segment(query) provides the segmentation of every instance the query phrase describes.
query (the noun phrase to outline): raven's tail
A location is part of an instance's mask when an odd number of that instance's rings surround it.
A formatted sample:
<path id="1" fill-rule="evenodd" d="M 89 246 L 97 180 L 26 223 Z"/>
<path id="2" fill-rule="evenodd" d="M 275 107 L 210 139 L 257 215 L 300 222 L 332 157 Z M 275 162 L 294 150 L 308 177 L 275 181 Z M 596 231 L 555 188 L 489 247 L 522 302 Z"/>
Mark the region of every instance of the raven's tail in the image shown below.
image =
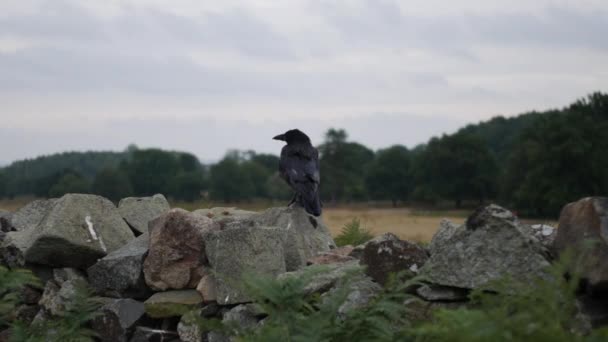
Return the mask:
<path id="1" fill-rule="evenodd" d="M 320 216 L 322 211 L 321 207 L 322 207 L 321 203 L 318 189 L 313 190 L 309 191 L 300 194 L 300 203 L 309 214 L 316 216 Z"/>

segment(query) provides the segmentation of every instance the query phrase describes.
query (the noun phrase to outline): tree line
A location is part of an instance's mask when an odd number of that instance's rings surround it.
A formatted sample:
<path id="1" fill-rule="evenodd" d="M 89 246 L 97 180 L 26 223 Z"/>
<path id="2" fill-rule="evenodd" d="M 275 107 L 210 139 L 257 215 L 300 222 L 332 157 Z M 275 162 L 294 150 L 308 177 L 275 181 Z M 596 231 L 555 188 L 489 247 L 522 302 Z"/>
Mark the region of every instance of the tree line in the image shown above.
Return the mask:
<path id="1" fill-rule="evenodd" d="M 452 134 L 432 138 L 427 142 L 411 149 L 397 145 L 374 151 L 362 144 L 349 140 L 347 132 L 341 129 L 329 129 L 319 147 L 322 179 L 321 194 L 325 203 L 364 201 L 386 201 L 396 205 L 405 202 L 432 205 L 450 203 L 454 206 L 471 205 L 491 200 L 516 209 L 523 214 L 539 216 L 555 216 L 564 204 L 584 196 L 608 194 L 608 94 L 594 93 L 562 109 L 527 113 L 509 118 L 499 116 L 483 123 L 469 125 Z M 203 197 L 227 203 L 260 199 L 290 199 L 290 191 L 277 174 L 278 156 L 270 154 L 260 154 L 253 151 L 230 151 L 217 163 L 204 165 L 191 153 L 139 148 L 131 146 L 122 152 L 73 152 L 16 162 L 0 170 L 0 197 L 27 195 L 55 197 L 67 192 L 91 192 L 116 200 L 127 196 L 163 193 L 177 200 L 193 201 Z"/>

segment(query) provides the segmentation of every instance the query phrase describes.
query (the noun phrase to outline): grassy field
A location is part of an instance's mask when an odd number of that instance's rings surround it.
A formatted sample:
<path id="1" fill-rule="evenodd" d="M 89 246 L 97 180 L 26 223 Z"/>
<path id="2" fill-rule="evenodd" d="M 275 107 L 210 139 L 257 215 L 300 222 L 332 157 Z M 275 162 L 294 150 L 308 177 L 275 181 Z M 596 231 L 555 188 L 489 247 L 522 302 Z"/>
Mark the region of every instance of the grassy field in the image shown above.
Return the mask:
<path id="1" fill-rule="evenodd" d="M 386 232 L 391 232 L 403 239 L 424 242 L 429 242 L 439 226 L 440 221 L 445 218 L 457 224 L 462 224 L 472 210 L 423 210 L 407 208 L 375 208 L 362 205 L 344 207 L 328 207 L 324 209 L 322 218 L 334 236 L 338 235 L 343 226 L 356 218 L 360 220 L 363 227 L 369 230 L 376 236 Z M 187 203 L 174 202 L 171 206 L 192 210 L 217 206 L 235 206 L 218 203 L 206 202 Z M 34 198 L 21 198 L 13 200 L 0 200 L 0 209 L 12 211 L 16 210 Z M 254 202 L 250 203 L 241 203 L 237 206 L 243 209 L 257 211 L 273 206 L 286 205 L 282 202 Z M 545 223 L 555 226 L 557 222 L 548 220 L 523 220 L 527 223 Z"/>

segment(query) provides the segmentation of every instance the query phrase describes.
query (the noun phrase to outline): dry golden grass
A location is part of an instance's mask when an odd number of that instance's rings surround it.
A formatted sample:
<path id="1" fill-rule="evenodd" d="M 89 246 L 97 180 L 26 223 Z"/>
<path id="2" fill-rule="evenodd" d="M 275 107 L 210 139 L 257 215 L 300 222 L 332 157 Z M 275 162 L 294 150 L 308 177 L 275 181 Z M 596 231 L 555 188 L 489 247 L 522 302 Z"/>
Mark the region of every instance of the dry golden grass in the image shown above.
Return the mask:
<path id="1" fill-rule="evenodd" d="M 394 233 L 401 238 L 412 241 L 427 242 L 430 240 L 438 228 L 441 220 L 445 218 L 457 224 L 463 223 L 466 217 L 466 212 L 420 212 L 405 208 L 388 208 L 384 209 L 368 208 L 325 208 L 323 216 L 323 220 L 329 228 L 333 236 L 338 235 L 345 224 L 350 222 L 354 217 L 360 220 L 362 227 L 371 231 L 373 235 L 379 235 L 388 232 Z"/>

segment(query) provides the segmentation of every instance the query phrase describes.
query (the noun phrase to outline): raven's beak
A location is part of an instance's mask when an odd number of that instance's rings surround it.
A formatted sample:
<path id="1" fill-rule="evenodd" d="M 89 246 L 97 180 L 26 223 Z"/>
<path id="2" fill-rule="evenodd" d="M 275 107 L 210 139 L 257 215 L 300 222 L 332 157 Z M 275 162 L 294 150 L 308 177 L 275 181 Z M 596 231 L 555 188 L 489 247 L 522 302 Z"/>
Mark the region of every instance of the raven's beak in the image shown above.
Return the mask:
<path id="1" fill-rule="evenodd" d="M 278 135 L 272 138 L 275 140 L 279 140 L 284 141 L 286 140 L 285 134 L 281 134 L 279 135 Z"/>

